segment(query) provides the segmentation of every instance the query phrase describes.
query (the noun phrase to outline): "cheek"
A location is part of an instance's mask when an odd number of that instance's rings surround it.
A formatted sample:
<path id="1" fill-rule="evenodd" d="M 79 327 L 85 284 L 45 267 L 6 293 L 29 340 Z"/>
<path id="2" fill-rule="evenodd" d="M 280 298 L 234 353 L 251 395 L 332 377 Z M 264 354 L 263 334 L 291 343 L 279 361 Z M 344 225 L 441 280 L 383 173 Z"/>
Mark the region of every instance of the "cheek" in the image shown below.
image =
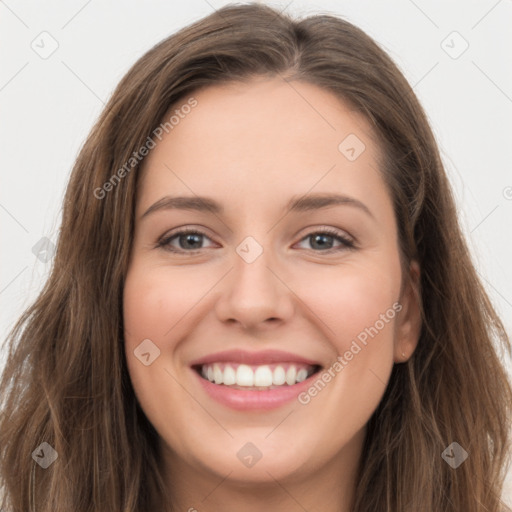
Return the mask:
<path id="1" fill-rule="evenodd" d="M 128 334 L 127 341 L 134 342 L 142 336 L 142 338 L 159 338 L 159 333 L 163 327 L 161 324 L 162 320 L 161 310 L 164 305 L 162 302 L 164 286 L 164 283 L 158 283 L 146 273 L 135 270 L 128 273 L 125 283 L 123 298 L 123 305 L 125 332 Z M 156 318 L 160 318 L 160 322 L 155 322 Z"/>
<path id="2" fill-rule="evenodd" d="M 340 352 L 348 350 L 352 341 L 358 337 L 363 338 L 366 331 L 376 324 L 381 339 L 392 340 L 393 318 L 397 315 L 392 305 L 399 299 L 400 277 L 399 262 L 389 261 L 387 265 L 381 260 L 378 264 L 350 265 L 338 268 L 332 267 L 329 271 L 318 272 L 302 283 L 302 296 L 307 305 L 321 321 L 316 323 L 325 327 L 324 332 Z"/>
<path id="3" fill-rule="evenodd" d="M 127 367 L 135 394 L 147 417 L 158 430 L 163 432 L 172 419 L 172 412 L 184 408 L 186 400 L 177 381 L 172 377 L 176 375 L 175 366 L 179 363 L 176 359 L 176 341 L 182 335 L 186 326 L 186 314 L 198 300 L 196 287 L 200 283 L 181 282 L 178 273 L 168 276 L 163 268 L 134 264 L 129 270 L 124 286 L 123 296 L 124 342 Z M 144 364 L 137 355 L 149 352 L 149 365 Z M 145 341 L 144 350 L 140 349 L 143 340 L 151 340 L 150 344 Z M 168 403 L 169 407 L 163 412 L 162 402 Z M 189 300 L 183 293 L 188 290 Z"/>
<path id="4" fill-rule="evenodd" d="M 124 284 L 123 299 L 124 340 L 128 366 L 134 385 L 137 383 L 140 389 L 143 383 L 152 379 L 155 373 L 154 369 L 162 365 L 162 359 L 159 355 L 163 354 L 165 335 L 175 324 L 179 315 L 183 315 L 182 311 L 183 307 L 174 291 L 176 284 L 171 287 L 168 280 L 162 278 L 161 271 L 136 264 L 130 268 Z M 151 343 L 146 345 L 152 362 L 149 366 L 145 366 L 136 356 L 143 340 L 151 340 Z"/>
<path id="5" fill-rule="evenodd" d="M 129 272 L 125 282 L 123 298 L 123 307 L 125 327 L 130 343 L 147 338 L 154 339 L 157 344 L 169 339 L 169 334 L 171 330 L 179 329 L 181 321 L 211 285 L 198 273 L 186 273 L 173 272 L 171 276 L 165 269 L 159 267 L 151 268 L 142 266 L 138 267 L 134 266 Z"/>
<path id="6" fill-rule="evenodd" d="M 128 271 L 124 286 L 123 297 L 124 343 L 128 368 L 134 388 L 141 401 L 146 397 L 151 397 L 151 389 L 160 389 L 164 380 L 167 387 L 175 385 L 174 380 L 164 373 L 166 369 L 173 374 L 182 364 L 179 343 L 195 326 L 194 320 L 197 315 L 204 313 L 206 301 L 202 300 L 219 279 L 212 272 L 189 271 L 182 269 L 172 269 L 156 265 L 143 264 L 135 259 Z M 149 366 L 145 366 L 135 355 L 144 352 L 140 349 L 142 341 L 150 339 L 156 349 L 150 343 L 150 349 L 160 353 Z"/>

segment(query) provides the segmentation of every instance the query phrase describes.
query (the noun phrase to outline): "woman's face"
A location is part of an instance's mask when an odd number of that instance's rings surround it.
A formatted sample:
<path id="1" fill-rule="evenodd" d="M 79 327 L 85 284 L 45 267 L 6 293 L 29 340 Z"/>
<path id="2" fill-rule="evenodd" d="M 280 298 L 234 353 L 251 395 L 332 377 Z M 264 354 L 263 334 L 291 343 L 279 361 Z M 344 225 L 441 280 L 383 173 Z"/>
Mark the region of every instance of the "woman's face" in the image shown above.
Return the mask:
<path id="1" fill-rule="evenodd" d="M 366 120 L 328 92 L 311 84 L 264 79 L 246 84 L 231 84 L 203 89 L 193 95 L 197 103 L 193 108 L 172 107 L 181 113 L 146 158 L 136 204 L 136 225 L 131 259 L 124 290 L 125 349 L 129 372 L 139 403 L 160 436 L 169 468 L 177 474 L 188 471 L 249 482 L 306 478 L 332 468 L 356 468 L 367 423 L 382 398 L 394 363 L 405 361 L 414 351 L 418 330 L 418 307 L 408 286 L 401 295 L 402 280 L 396 227 L 391 200 L 377 165 L 378 152 Z M 206 209 L 206 200 L 217 205 Z"/>

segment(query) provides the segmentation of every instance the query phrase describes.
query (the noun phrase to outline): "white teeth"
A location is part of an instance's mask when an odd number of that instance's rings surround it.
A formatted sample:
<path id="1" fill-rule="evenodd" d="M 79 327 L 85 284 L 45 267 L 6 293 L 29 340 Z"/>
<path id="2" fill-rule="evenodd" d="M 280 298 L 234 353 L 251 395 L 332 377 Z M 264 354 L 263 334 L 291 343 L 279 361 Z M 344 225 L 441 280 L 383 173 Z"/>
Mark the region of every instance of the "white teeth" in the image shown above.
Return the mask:
<path id="1" fill-rule="evenodd" d="M 272 385 L 273 375 L 272 377 L 272 372 L 268 366 L 259 366 L 254 374 L 254 386 L 268 386 Z"/>
<path id="2" fill-rule="evenodd" d="M 274 371 L 273 373 L 272 382 L 273 385 L 281 385 L 285 383 L 286 381 L 286 374 L 283 367 L 281 366 L 277 366 Z"/>
<path id="3" fill-rule="evenodd" d="M 225 366 L 223 377 L 223 383 L 226 385 L 231 385 L 236 384 L 236 375 L 235 371 L 231 366 L 227 365 Z"/>
<path id="4" fill-rule="evenodd" d="M 242 386 L 254 386 L 254 373 L 251 368 L 252 367 L 242 364 L 240 364 L 237 369 L 236 374 L 236 384 Z"/>
<path id="5" fill-rule="evenodd" d="M 214 364 L 213 368 L 214 380 L 216 384 L 221 384 L 223 381 L 223 373 L 218 364 Z"/>
<path id="6" fill-rule="evenodd" d="M 307 377 L 307 370 L 306 370 L 302 368 L 297 372 L 296 379 L 297 382 L 301 382 L 305 380 Z"/>
<path id="7" fill-rule="evenodd" d="M 286 374 L 286 381 L 288 385 L 292 385 L 296 383 L 296 369 L 294 366 L 290 366 L 287 371 Z"/>
<path id="8" fill-rule="evenodd" d="M 312 367 L 308 366 L 292 364 L 278 365 L 263 365 L 251 366 L 244 364 L 215 363 L 211 364 L 205 364 L 201 366 L 201 376 L 216 384 L 223 384 L 227 386 L 234 385 L 248 387 L 256 387 L 263 388 L 272 386 L 293 385 L 303 381 L 309 377 L 312 373 Z"/>

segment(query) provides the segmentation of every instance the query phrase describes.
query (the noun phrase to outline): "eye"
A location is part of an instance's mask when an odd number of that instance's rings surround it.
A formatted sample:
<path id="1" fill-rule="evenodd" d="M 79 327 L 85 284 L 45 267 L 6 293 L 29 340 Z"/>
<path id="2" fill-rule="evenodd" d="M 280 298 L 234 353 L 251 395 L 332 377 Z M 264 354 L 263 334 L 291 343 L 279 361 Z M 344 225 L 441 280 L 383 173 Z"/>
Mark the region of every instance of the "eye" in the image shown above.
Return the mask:
<path id="1" fill-rule="evenodd" d="M 302 239 L 301 242 L 306 241 L 310 241 L 312 247 L 320 250 L 320 252 L 334 252 L 346 249 L 354 249 L 354 242 L 336 230 L 326 228 L 319 231 L 311 232 Z M 337 247 L 333 247 L 334 241 L 337 241 L 342 245 Z"/>
<path id="2" fill-rule="evenodd" d="M 158 242 L 157 246 L 173 252 L 187 252 L 192 253 L 204 248 L 205 247 L 201 247 L 203 239 L 204 238 L 210 239 L 207 235 L 199 231 L 187 229 L 189 230 L 182 230 L 170 236 L 165 237 Z M 172 242 L 177 242 L 179 247 L 172 245 Z"/>

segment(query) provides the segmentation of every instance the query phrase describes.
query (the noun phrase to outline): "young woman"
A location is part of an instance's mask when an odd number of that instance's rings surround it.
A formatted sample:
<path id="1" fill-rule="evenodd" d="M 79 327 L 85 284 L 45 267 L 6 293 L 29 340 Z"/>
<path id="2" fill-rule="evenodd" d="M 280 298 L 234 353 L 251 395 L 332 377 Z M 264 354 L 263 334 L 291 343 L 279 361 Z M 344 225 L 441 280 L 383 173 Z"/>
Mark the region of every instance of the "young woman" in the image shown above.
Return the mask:
<path id="1" fill-rule="evenodd" d="M 0 471 L 5 511 L 205 511 L 474 512 L 508 510 L 500 498 L 509 453 L 512 389 L 499 356 L 500 349 L 510 350 L 510 341 L 479 280 L 460 229 L 452 193 L 426 116 L 407 81 L 383 50 L 361 30 L 341 19 L 323 15 L 294 20 L 264 5 L 227 6 L 161 42 L 141 58 L 121 81 L 77 158 L 66 193 L 61 231 L 51 275 L 37 301 L 24 313 L 9 337 L 10 351 L 1 382 Z"/>

